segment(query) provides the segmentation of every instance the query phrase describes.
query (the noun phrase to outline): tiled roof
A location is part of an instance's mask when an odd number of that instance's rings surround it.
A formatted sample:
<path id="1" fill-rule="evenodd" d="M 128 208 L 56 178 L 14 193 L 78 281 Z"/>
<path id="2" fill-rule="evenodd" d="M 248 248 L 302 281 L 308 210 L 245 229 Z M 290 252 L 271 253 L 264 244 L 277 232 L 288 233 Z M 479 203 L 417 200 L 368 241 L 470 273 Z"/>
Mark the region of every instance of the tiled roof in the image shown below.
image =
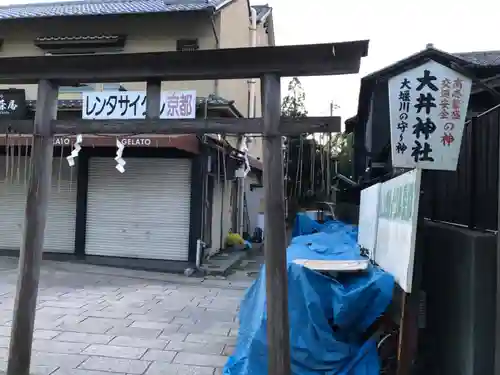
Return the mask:
<path id="1" fill-rule="evenodd" d="M 234 101 L 231 101 L 215 95 L 212 94 L 206 97 L 197 97 L 197 105 L 200 106 L 207 104 L 213 106 L 222 105 L 230 105 L 234 103 Z"/>
<path id="2" fill-rule="evenodd" d="M 80 1 L 74 1 L 2 6 L 0 8 L 0 20 L 71 16 L 113 15 L 155 13 L 189 11 L 208 10 L 213 9 L 214 11 L 233 0 L 82 0 Z"/>
<path id="3" fill-rule="evenodd" d="M 270 6 L 266 5 L 254 5 L 253 8 L 256 9 L 257 13 L 257 22 L 261 22 L 272 10 L 272 9 Z"/>
<path id="4" fill-rule="evenodd" d="M 96 41 L 103 41 L 117 39 L 121 37 L 118 35 L 82 35 L 84 36 L 78 35 L 73 36 L 43 36 L 35 38 L 35 42 L 71 42 L 75 41 L 79 42 Z"/>
<path id="5" fill-rule="evenodd" d="M 476 65 L 485 66 L 496 66 L 500 65 L 500 51 L 482 51 L 480 52 L 472 52 L 458 53 L 454 53 L 454 55 L 468 62 Z"/>

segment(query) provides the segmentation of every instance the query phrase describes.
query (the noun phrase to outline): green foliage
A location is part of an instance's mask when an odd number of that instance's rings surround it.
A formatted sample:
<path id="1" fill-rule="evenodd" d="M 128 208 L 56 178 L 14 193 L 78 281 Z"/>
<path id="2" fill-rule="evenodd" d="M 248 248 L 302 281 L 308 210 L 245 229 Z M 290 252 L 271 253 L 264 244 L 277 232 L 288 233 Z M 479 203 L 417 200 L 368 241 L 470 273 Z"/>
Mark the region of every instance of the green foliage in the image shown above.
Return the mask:
<path id="1" fill-rule="evenodd" d="M 331 151 L 332 155 L 337 161 L 337 172 L 347 177 L 351 178 L 352 172 L 353 145 L 353 133 L 348 134 L 342 133 L 336 133 L 332 138 L 331 147 Z"/>
<path id="2" fill-rule="evenodd" d="M 339 133 L 331 135 L 330 149 L 328 149 L 328 134 L 318 140 L 318 134 L 315 138 L 307 134 L 287 138 L 285 144 L 285 159 L 286 195 L 292 205 L 307 206 L 311 205 L 316 201 L 328 200 L 327 183 L 327 158 L 330 158 L 330 176 L 332 180 L 335 175 L 335 159 L 340 160 L 339 172 L 348 176 L 351 174 L 350 169 L 352 138 Z M 295 77 L 289 82 L 287 95 L 283 99 L 281 108 L 282 116 L 298 118 L 307 116 L 307 110 L 305 106 L 306 94 L 299 79 Z"/>
<path id="3" fill-rule="evenodd" d="M 307 111 L 305 107 L 305 92 L 300 81 L 297 77 L 291 79 L 288 85 L 288 93 L 283 99 L 281 108 L 282 116 L 295 117 L 293 118 L 306 117 L 307 115 Z"/>
<path id="4" fill-rule="evenodd" d="M 342 133 L 331 134 L 331 142 L 326 134 L 320 139 L 308 134 L 287 138 L 285 142 L 285 193 L 291 206 L 311 206 L 314 202 L 328 200 L 327 183 L 327 158 L 330 158 L 330 179 L 335 178 L 335 166 L 337 162 L 337 172 L 349 177 L 352 175 L 352 152 L 353 140 L 352 136 Z M 287 94 L 283 99 L 281 107 L 281 115 L 296 118 L 307 117 L 307 110 L 305 104 L 306 94 L 299 79 L 295 77 L 289 81 Z M 333 110 L 339 107 L 332 105 Z"/>

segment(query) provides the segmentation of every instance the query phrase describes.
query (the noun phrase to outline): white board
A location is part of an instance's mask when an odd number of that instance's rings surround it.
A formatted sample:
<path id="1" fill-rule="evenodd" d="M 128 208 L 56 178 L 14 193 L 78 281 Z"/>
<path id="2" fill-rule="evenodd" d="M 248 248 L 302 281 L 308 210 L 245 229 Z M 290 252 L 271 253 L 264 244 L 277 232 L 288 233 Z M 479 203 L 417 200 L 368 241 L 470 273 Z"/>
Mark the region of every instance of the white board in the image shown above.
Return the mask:
<path id="1" fill-rule="evenodd" d="M 394 276 L 396 281 L 406 293 L 411 293 L 414 264 L 415 242 L 416 237 L 421 177 L 421 169 L 415 169 L 392 179 L 382 184 L 380 191 L 380 200 L 375 255 L 375 261 L 380 267 Z"/>
<path id="2" fill-rule="evenodd" d="M 455 171 L 457 167 L 464 125 L 466 118 L 472 83 L 471 79 L 449 68 L 434 61 L 429 61 L 421 65 L 389 79 L 389 97 L 392 163 L 393 167 L 414 168 Z"/>
<path id="3" fill-rule="evenodd" d="M 376 244 L 379 206 L 381 183 L 377 183 L 361 191 L 359 219 L 358 236 L 358 245 L 362 248 L 368 250 L 369 258 L 374 260 L 374 253 Z"/>
<path id="4" fill-rule="evenodd" d="M 91 120 L 122 119 L 126 120 L 131 119 L 144 119 L 146 116 L 146 92 L 138 91 L 106 91 L 102 92 L 85 92 L 82 96 L 83 101 L 82 114 L 82 119 Z M 194 119 L 196 115 L 196 91 L 191 90 L 185 91 L 164 91 L 161 93 L 160 114 L 160 119 Z"/>
<path id="5" fill-rule="evenodd" d="M 300 259 L 295 259 L 294 263 L 316 271 L 326 271 L 349 272 L 354 272 L 365 271 L 368 269 L 369 261 L 367 260 L 322 260 Z"/>

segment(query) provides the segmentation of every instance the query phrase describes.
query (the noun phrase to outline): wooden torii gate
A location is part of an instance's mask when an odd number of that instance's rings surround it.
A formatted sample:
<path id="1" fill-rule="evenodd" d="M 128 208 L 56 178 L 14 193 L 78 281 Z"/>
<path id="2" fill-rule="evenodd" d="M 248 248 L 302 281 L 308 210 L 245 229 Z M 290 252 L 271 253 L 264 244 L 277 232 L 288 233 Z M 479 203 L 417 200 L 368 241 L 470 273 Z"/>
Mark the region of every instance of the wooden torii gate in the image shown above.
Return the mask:
<path id="1" fill-rule="evenodd" d="M 7 375 L 29 375 L 30 360 L 36 304 L 51 179 L 54 134 L 156 134 L 219 133 L 228 134 L 263 133 L 263 148 L 266 234 L 265 242 L 266 283 L 268 320 L 269 375 L 290 375 L 290 358 L 286 256 L 282 144 L 282 135 L 295 135 L 307 132 L 340 132 L 340 117 L 292 119 L 280 117 L 280 77 L 351 74 L 358 73 L 361 59 L 367 55 L 368 41 L 350 42 L 294 46 L 207 50 L 188 52 L 171 52 L 69 56 L 45 56 L 0 58 L 0 84 L 38 84 L 36 115 L 34 121 L 0 121 L 0 133 L 32 134 L 34 138 L 31 154 L 33 167 L 30 172 L 19 266 L 19 271 Z M 159 120 L 161 82 L 179 80 L 246 79 L 261 78 L 263 118 L 250 119 Z M 102 120 L 98 121 L 80 120 L 56 121 L 58 86 L 89 82 L 118 82 L 147 81 L 147 115 L 145 120 Z"/>

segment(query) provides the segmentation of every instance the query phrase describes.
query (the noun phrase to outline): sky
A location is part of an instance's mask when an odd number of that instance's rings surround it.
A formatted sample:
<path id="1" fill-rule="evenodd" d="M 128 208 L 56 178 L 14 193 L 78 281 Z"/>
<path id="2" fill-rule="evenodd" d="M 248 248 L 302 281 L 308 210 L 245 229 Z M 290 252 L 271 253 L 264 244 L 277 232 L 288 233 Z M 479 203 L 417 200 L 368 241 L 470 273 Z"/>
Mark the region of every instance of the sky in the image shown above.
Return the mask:
<path id="1" fill-rule="evenodd" d="M 331 100 L 339 107 L 334 114 L 342 116 L 343 120 L 356 115 L 360 80 L 364 76 L 394 63 L 425 48 L 426 44 L 431 43 L 437 48 L 450 53 L 475 51 L 500 50 L 500 41 L 498 37 L 497 18 L 500 11 L 500 2 L 489 0 L 476 0 L 472 3 L 464 1 L 450 0 L 421 0 L 404 4 L 397 0 L 349 0 L 345 1 L 327 0 L 251 0 L 252 4 L 267 4 L 273 7 L 276 43 L 281 45 L 325 43 L 369 39 L 370 43 L 368 57 L 362 59 L 360 74 L 328 77 L 305 77 L 301 79 L 306 92 L 306 106 L 310 115 L 328 115 Z M 41 0 L 0 0 L 0 5 L 48 2 Z M 282 86 L 285 91 L 288 80 L 284 80 Z"/>

